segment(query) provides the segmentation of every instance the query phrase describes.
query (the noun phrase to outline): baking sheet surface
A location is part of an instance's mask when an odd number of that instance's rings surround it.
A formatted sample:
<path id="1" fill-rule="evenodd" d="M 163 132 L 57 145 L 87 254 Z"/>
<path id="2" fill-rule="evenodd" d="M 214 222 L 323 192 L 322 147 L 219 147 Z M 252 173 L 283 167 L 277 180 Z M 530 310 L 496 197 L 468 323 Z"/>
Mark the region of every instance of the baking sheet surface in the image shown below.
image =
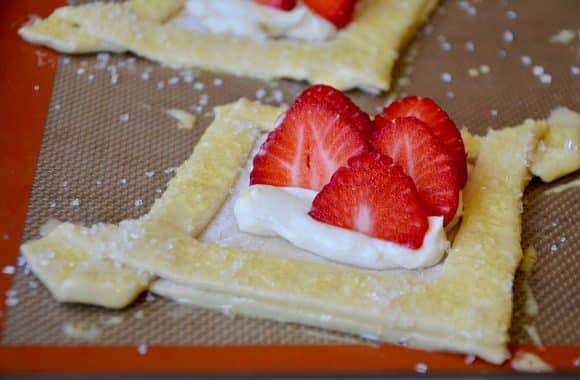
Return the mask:
<path id="1" fill-rule="evenodd" d="M 60 57 L 22 241 L 37 237 L 40 226 L 50 218 L 82 223 L 114 222 L 143 215 L 161 193 L 176 167 L 188 157 L 200 136 L 212 119 L 211 108 L 245 96 L 271 104 L 288 104 L 306 86 L 289 81 L 267 82 L 194 71 L 168 69 L 135 57 L 101 54 L 97 56 Z M 549 38 L 563 29 L 578 30 L 578 3 L 573 0 L 550 1 L 549 22 L 545 2 L 540 0 L 516 1 L 445 1 L 405 53 L 397 69 L 399 79 L 396 88 L 400 93 L 433 97 L 450 113 L 459 126 L 482 135 L 487 129 L 519 124 L 525 117 L 545 117 L 553 107 L 561 104 L 580 111 L 579 38 L 565 44 L 549 42 Z M 180 345 L 267 344 L 314 344 L 366 342 L 354 337 L 303 326 L 231 316 L 179 304 L 145 294 L 130 307 L 121 311 L 110 311 L 90 306 L 58 304 L 23 265 L 17 267 L 1 340 L 1 344 L 108 345 Z M 513 325 L 510 332 L 514 343 L 531 343 L 530 326 L 535 328 L 543 344 L 580 344 L 580 197 L 580 188 L 549 194 L 544 191 L 580 177 L 577 172 L 548 186 L 534 180 L 525 192 L 522 246 L 534 245 L 538 252 L 538 261 L 527 281 L 540 308 L 536 317 L 526 315 L 524 305 L 524 275 L 517 275 Z M 198 116 L 196 127 L 191 130 L 178 129 L 176 121 L 164 113 L 169 108 L 185 109 Z M 63 325 L 72 324 L 99 331 L 92 340 L 73 339 L 63 333 Z M 385 102 L 386 96 L 378 97 L 352 92 L 352 99 L 372 113 Z M 534 67 L 541 67 L 545 76 L 533 75 Z"/>

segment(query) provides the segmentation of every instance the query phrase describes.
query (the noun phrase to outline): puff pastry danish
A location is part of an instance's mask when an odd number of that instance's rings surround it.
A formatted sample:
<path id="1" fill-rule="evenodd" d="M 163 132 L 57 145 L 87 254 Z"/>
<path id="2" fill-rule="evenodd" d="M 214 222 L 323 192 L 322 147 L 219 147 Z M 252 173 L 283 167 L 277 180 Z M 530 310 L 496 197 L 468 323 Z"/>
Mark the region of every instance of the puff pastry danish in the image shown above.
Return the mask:
<path id="1" fill-rule="evenodd" d="M 520 244 L 521 221 L 520 206 L 522 193 L 530 177 L 529 168 L 538 140 L 548 131 L 548 124 L 529 120 L 517 127 L 491 132 L 485 137 L 470 140 L 477 149 L 477 159 L 464 190 L 464 216 L 448 257 L 439 265 L 423 271 L 395 270 L 378 272 L 341 265 L 295 253 L 268 252 L 267 246 L 258 244 L 253 250 L 223 238 L 232 233 L 227 226 L 211 234 L 212 224 L 227 212 L 227 200 L 260 135 L 270 130 L 282 109 L 242 100 L 216 109 L 216 117 L 196 147 L 193 154 L 178 170 L 167 190 L 147 215 L 137 220 L 124 221 L 119 225 L 97 225 L 90 228 L 63 223 L 42 238 L 22 245 L 22 250 L 33 270 L 48 286 L 59 300 L 91 303 L 111 307 L 123 307 L 155 277 L 161 278 L 152 283 L 150 290 L 174 299 L 206 307 L 227 308 L 235 312 L 256 317 L 303 323 L 365 336 L 388 342 L 405 342 L 408 346 L 474 354 L 493 363 L 502 363 L 509 355 L 506 346 L 511 315 L 513 277 L 522 255 Z M 87 282 L 84 276 L 74 274 L 89 272 L 100 281 L 90 283 L 102 297 L 86 292 L 74 297 L 63 297 L 63 284 L 68 281 L 69 287 Z M 131 291 L 118 295 L 101 291 L 104 287 L 117 284 L 120 277 Z M 85 271 L 59 272 L 60 265 L 69 264 Z M 47 255 L 59 261 L 56 265 L 46 265 Z"/>
<path id="2" fill-rule="evenodd" d="M 182 28 L 171 24 L 170 20 L 181 12 L 184 6 L 184 0 L 132 0 L 125 3 L 98 3 L 82 6 L 58 8 L 49 18 L 22 27 L 19 32 L 23 38 L 32 43 L 45 45 L 64 53 L 84 53 L 102 51 L 124 52 L 128 51 L 171 67 L 189 67 L 263 79 L 288 78 L 316 83 L 325 83 L 340 89 L 360 88 L 373 92 L 385 91 L 390 87 L 392 69 L 404 44 L 425 20 L 437 4 L 437 0 L 361 0 L 351 23 L 337 34 L 334 39 L 320 43 L 294 41 L 286 39 L 273 39 L 264 41 L 224 34 L 211 34 Z"/>

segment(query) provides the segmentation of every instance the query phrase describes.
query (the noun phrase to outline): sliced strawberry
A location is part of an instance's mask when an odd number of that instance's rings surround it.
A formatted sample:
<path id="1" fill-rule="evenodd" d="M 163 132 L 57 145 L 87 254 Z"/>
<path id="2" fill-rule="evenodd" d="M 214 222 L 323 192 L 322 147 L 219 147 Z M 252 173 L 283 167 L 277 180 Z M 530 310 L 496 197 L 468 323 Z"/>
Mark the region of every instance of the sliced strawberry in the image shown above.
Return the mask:
<path id="1" fill-rule="evenodd" d="M 356 0 L 304 0 L 304 3 L 315 12 L 322 17 L 334 24 L 337 28 L 341 28 L 347 25 L 351 21 Z"/>
<path id="2" fill-rule="evenodd" d="M 376 123 L 381 124 L 395 119 L 399 117 L 405 117 L 412 116 L 424 122 L 430 126 L 435 134 L 442 142 L 451 156 L 457 171 L 460 188 L 464 187 L 467 177 L 467 168 L 465 147 L 459 131 L 456 126 L 447 113 L 443 110 L 431 99 L 414 96 L 410 96 L 393 103 L 384 109 L 375 119 Z"/>
<path id="3" fill-rule="evenodd" d="M 342 92 L 330 86 L 319 84 L 310 87 L 303 91 L 296 101 L 301 101 L 301 99 L 312 99 L 318 101 L 325 102 L 333 108 L 337 112 L 348 119 L 350 122 L 366 136 L 370 136 L 372 128 L 372 124 L 369 116 L 363 111 L 346 95 Z"/>
<path id="4" fill-rule="evenodd" d="M 404 174 L 401 168 L 388 157 L 374 152 L 368 152 L 350 159 L 347 167 L 339 168 L 330 181 L 315 197 L 310 216 L 322 222 L 363 233 L 369 236 L 401 244 L 414 249 L 420 248 L 428 226 L 428 219 L 414 184 L 410 177 Z"/>
<path id="5" fill-rule="evenodd" d="M 254 0 L 255 2 L 282 10 L 287 11 L 292 10 L 296 5 L 296 0 Z"/>
<path id="6" fill-rule="evenodd" d="M 401 166 L 404 172 L 412 178 L 427 212 L 431 216 L 443 216 L 445 225 L 452 219 L 458 207 L 459 195 L 459 187 L 456 168 L 451 156 L 429 126 L 420 120 L 413 117 L 396 118 L 393 122 L 382 121 L 377 124 L 379 129 L 373 133 L 372 144 L 377 151 L 392 158 L 394 162 Z"/>
<path id="7" fill-rule="evenodd" d="M 368 150 L 367 141 L 362 133 L 355 128 L 348 118 L 344 117 L 326 102 L 321 102 L 314 99 L 303 99 L 294 103 L 287 112 L 279 126 L 270 134 L 253 161 L 253 169 L 250 175 L 250 184 L 266 184 L 276 186 L 286 186 L 307 188 L 318 191 L 329 181 L 333 173 L 340 167 L 346 165 L 349 158 Z"/>

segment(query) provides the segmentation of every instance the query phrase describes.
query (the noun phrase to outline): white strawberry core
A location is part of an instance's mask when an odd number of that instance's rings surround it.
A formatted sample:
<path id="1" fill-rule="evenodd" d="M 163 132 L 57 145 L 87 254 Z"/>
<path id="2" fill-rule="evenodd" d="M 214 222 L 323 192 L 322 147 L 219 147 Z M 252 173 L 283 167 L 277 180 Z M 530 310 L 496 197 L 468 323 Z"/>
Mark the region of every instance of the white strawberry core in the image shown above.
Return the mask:
<path id="1" fill-rule="evenodd" d="M 354 225 L 355 229 L 360 232 L 368 235 L 371 231 L 371 227 L 373 224 L 370 210 L 368 206 L 363 204 L 358 207 Z"/>

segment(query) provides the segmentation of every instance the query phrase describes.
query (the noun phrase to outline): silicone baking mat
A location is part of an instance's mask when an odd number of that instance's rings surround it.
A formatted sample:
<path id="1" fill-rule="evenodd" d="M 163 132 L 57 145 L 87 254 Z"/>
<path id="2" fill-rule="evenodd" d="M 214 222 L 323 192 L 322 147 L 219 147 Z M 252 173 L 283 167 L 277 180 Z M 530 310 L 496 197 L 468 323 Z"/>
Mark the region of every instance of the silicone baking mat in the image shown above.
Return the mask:
<path id="1" fill-rule="evenodd" d="M 172 70 L 130 55 L 101 54 L 82 56 L 60 56 L 26 219 L 22 241 L 38 237 L 39 227 L 50 218 L 81 223 L 114 222 L 143 215 L 161 193 L 176 167 L 190 155 L 198 139 L 212 119 L 211 108 L 243 96 L 270 104 L 288 104 L 306 85 L 289 81 L 268 82 L 191 70 Z M 552 1 L 548 8 L 543 0 L 514 1 L 444 1 L 401 58 L 397 70 L 396 90 L 400 95 L 413 94 L 432 97 L 447 110 L 459 126 L 482 135 L 488 129 L 518 124 L 526 117 L 544 118 L 558 104 L 580 111 L 579 40 L 576 34 L 566 43 L 549 41 L 563 29 L 578 30 L 578 3 L 574 0 Z M 232 316 L 176 303 L 146 294 L 125 310 L 113 311 L 88 306 L 58 304 L 19 259 L 7 303 L 1 341 L 3 345 L 142 345 L 335 344 L 365 342 L 355 337 L 299 325 Z M 557 193 L 545 193 L 550 188 L 580 178 L 578 172 L 549 185 L 534 180 L 525 192 L 522 247 L 533 245 L 538 253 L 537 263 L 527 279 L 519 272 L 515 284 L 515 308 L 511 332 L 512 342 L 554 345 L 580 345 L 580 187 Z M 190 130 L 176 128 L 178 123 L 164 112 L 172 108 L 184 109 L 198 116 L 196 126 Z M 351 91 L 352 99 L 372 114 L 386 101 L 386 96 L 378 97 Z M 67 323 L 97 332 L 88 340 L 76 339 L 62 332 Z M 527 282 L 538 305 L 538 314 L 532 317 L 525 312 L 524 288 Z"/>

